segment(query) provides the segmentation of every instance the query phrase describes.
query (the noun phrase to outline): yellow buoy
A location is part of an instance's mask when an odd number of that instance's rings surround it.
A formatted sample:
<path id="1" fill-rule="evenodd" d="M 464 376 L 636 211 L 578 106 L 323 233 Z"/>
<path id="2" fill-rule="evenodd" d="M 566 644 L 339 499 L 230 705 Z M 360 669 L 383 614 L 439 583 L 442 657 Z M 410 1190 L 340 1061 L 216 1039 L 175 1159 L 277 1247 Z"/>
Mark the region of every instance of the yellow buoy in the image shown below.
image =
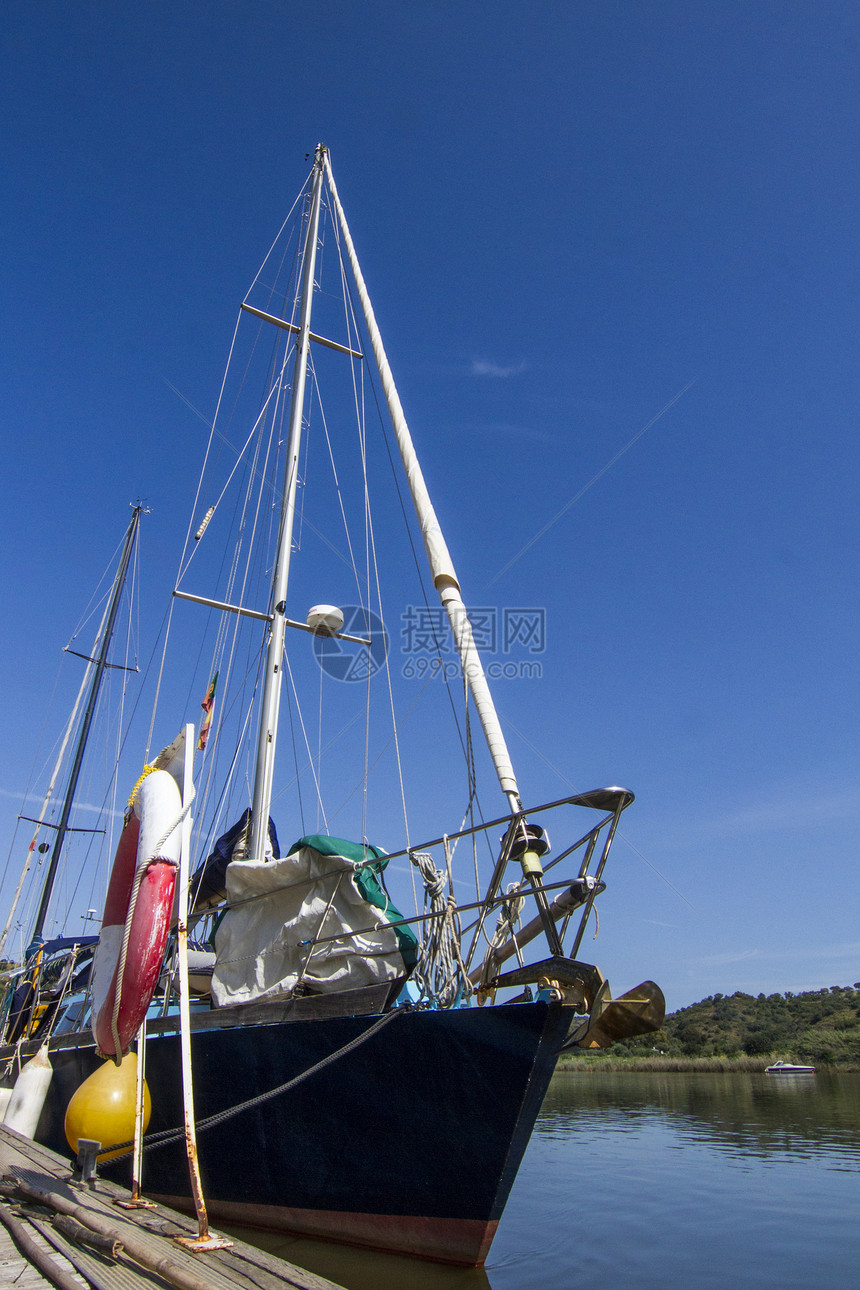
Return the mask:
<path id="1" fill-rule="evenodd" d="M 127 1148 L 112 1152 L 109 1147 L 132 1140 L 134 1133 L 137 1063 L 137 1053 L 129 1052 L 118 1067 L 110 1058 L 81 1084 L 71 1098 L 66 1112 L 64 1129 L 68 1143 L 76 1153 L 79 1138 L 100 1141 L 105 1149 L 98 1158 L 101 1162 L 123 1153 Z M 151 1101 L 148 1088 L 144 1079 L 143 1130 L 147 1127 L 151 1113 Z"/>

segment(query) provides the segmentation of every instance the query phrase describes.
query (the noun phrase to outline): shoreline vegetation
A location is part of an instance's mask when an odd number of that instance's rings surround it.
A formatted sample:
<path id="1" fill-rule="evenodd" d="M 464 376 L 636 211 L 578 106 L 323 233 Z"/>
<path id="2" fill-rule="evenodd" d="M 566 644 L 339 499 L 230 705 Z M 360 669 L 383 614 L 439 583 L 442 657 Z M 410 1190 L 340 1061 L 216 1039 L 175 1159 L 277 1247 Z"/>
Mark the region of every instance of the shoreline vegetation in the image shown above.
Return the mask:
<path id="1" fill-rule="evenodd" d="M 602 1052 L 584 1050 L 576 1054 L 566 1052 L 561 1054 L 554 1074 L 633 1073 L 764 1073 L 766 1067 L 780 1060 L 789 1061 L 796 1060 L 789 1054 L 775 1054 L 762 1057 L 754 1057 L 745 1055 L 710 1057 L 669 1057 L 658 1054 L 639 1057 L 615 1056 L 611 1049 Z M 833 1062 L 816 1066 L 816 1073 L 824 1070 L 845 1073 L 860 1073 L 860 1062 Z"/>
<path id="2" fill-rule="evenodd" d="M 816 991 L 753 996 L 739 991 L 729 997 L 718 993 L 667 1016 L 659 1032 L 620 1041 L 604 1050 L 571 1050 L 561 1054 L 556 1070 L 561 1074 L 584 1072 L 694 1072 L 760 1073 L 778 1060 L 814 1066 L 818 1069 L 860 1073 L 860 981 L 851 986 L 834 986 Z"/>

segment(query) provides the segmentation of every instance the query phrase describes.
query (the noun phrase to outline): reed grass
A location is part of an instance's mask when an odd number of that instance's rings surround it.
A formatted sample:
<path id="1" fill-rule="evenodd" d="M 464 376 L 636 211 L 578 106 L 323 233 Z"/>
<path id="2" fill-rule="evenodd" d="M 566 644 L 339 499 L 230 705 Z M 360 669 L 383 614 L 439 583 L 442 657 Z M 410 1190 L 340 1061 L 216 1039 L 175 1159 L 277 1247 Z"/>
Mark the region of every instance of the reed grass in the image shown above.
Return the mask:
<path id="1" fill-rule="evenodd" d="M 556 1068 L 557 1073 L 565 1074 L 607 1072 L 643 1072 L 666 1073 L 722 1072 L 729 1073 L 742 1072 L 761 1073 L 781 1056 L 783 1060 L 790 1060 L 785 1053 L 770 1057 L 750 1056 L 745 1054 L 696 1057 L 656 1055 L 647 1057 L 623 1057 L 584 1052 L 580 1054 L 562 1054 Z M 835 1065 L 827 1069 L 852 1069 Z"/>

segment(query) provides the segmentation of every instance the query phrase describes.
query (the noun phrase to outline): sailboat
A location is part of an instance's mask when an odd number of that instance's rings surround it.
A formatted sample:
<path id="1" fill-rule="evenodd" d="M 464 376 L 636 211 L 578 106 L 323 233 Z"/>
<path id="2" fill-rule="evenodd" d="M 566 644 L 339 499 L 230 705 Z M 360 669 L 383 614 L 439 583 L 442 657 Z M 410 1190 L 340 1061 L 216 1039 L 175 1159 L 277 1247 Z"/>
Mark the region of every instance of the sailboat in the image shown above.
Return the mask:
<path id="1" fill-rule="evenodd" d="M 0 936 L 0 958 L 4 952 L 35 855 L 48 857 L 23 971 L 11 974 L 6 984 L 3 1012 L 4 1037 L 8 1044 L 34 1029 L 34 1011 L 41 1025 L 47 1024 L 67 992 L 72 975 L 87 969 L 98 937 L 85 934 L 57 937 L 46 942 L 44 936 L 47 916 L 64 851 L 72 834 L 87 831 L 72 825 L 74 807 L 105 676 L 111 667 L 137 671 L 109 661 L 111 645 L 145 506 L 138 502 L 132 506 L 132 516 L 124 535 L 110 590 L 91 653 L 82 655 L 68 646 L 67 650 L 87 662 L 38 817 L 18 817 L 35 826 L 22 869 Z M 50 820 L 56 789 L 65 773 L 65 787 L 57 821 Z M 53 838 L 51 842 L 39 841 L 46 833 Z M 73 742 L 74 748 L 67 766 L 67 755 Z"/>
<path id="2" fill-rule="evenodd" d="M 206 676 L 195 767 L 187 731 L 150 760 L 133 793 L 116 863 L 142 887 L 155 868 L 178 870 L 180 942 L 188 903 L 192 928 L 190 1055 L 200 1177 L 212 1217 L 465 1265 L 484 1263 L 560 1052 L 569 1047 L 597 1048 L 662 1024 L 663 994 L 648 980 L 614 1000 L 600 969 L 578 957 L 630 791 L 613 785 L 526 807 L 488 684 L 475 628 L 413 444 L 324 145 L 318 146 L 289 231 L 285 224 L 241 306 L 230 357 L 236 358 L 241 327 L 256 328 L 252 349 L 264 370 L 237 454 L 231 457 L 253 363 L 240 359 L 244 382 L 236 394 L 225 377 L 172 600 L 175 615 L 198 614 L 215 645 L 205 659 L 191 650 L 187 616 L 180 621 L 178 654 Z M 106 1056 L 119 1061 L 143 1022 L 152 1117 L 144 1144 L 144 1193 L 185 1208 L 191 1193 L 183 1118 L 181 1016 L 177 1004 L 171 882 L 162 884 L 143 932 L 108 900 L 92 981 L 72 992 L 47 1029 L 36 1018 L 0 1059 L 23 1059 L 47 1041 L 54 1074 L 35 1136 L 63 1151 L 68 1100 Z M 397 712 L 384 581 L 377 566 L 389 539 L 370 503 L 369 465 L 400 456 L 396 504 L 413 503 L 412 552 L 423 546 L 430 576 L 422 609 L 440 666 L 427 666 L 439 689 L 456 659 L 457 682 L 449 687 L 464 755 L 465 787 L 454 818 L 441 818 L 451 759 L 432 724 L 420 730 L 418 818 L 433 821 L 421 841 L 406 806 L 410 768 L 403 750 L 410 712 Z M 358 417 L 357 445 L 348 472 L 334 461 L 334 420 L 318 392 L 323 361 L 344 364 L 337 381 Z M 358 780 L 326 771 L 356 826 L 343 838 L 324 807 L 323 753 L 346 745 L 357 728 Z M 329 725 L 320 714 L 315 749 L 295 681 L 308 654 L 317 670 L 319 714 L 326 693 Z M 308 507 L 310 422 L 330 468 L 328 509 Z M 324 334 L 311 310 L 326 302 L 321 261 L 343 285 L 338 335 Z M 388 762 L 403 792 L 374 808 L 365 786 L 373 761 Z M 493 811 L 483 808 L 477 785 L 479 728 L 501 799 Z M 351 583 L 354 607 L 316 602 L 322 569 Z M 303 585 L 295 569 L 308 546 L 316 549 L 312 610 L 295 618 Z M 159 713 L 174 703 L 171 736 L 181 719 L 167 645 L 159 674 Z M 279 736 L 296 753 L 290 807 L 276 763 Z M 378 398 L 394 436 L 371 441 L 364 413 Z M 226 557 L 204 554 L 226 516 L 239 534 Z M 414 915 L 389 888 L 407 873 L 419 891 Z M 343 519 L 348 493 L 359 499 L 362 551 Z M 136 951 L 159 968 L 145 989 L 125 955 Z M 391 731 L 374 746 L 369 713 L 390 708 Z M 368 835 L 383 826 L 400 835 L 384 849 Z M 162 807 L 147 802 L 172 778 Z M 546 821 L 565 839 L 553 853 Z M 226 501 L 240 473 L 249 489 Z M 218 456 L 227 478 L 212 486 Z M 101 1166 L 120 1177 L 122 1161 Z"/>

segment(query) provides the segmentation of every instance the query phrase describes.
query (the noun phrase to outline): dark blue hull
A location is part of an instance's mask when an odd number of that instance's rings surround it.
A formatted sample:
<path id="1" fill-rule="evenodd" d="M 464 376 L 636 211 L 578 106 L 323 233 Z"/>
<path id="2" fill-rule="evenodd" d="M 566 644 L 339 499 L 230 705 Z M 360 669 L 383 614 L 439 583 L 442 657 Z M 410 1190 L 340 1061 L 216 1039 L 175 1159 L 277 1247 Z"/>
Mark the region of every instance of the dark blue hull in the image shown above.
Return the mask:
<path id="1" fill-rule="evenodd" d="M 532 1130 L 572 1014 L 558 1003 L 535 1002 L 447 1011 L 403 1011 L 364 1043 L 284 1094 L 199 1133 L 199 1153 L 207 1204 L 212 1217 L 467 1264 L 483 1263 Z M 217 1012 L 195 1016 L 192 1045 L 196 1112 L 198 1121 L 290 1080 L 368 1030 L 377 1016 L 345 1016 L 238 1025 Z M 51 1047 L 55 1077 L 37 1137 L 55 1149 L 67 1151 L 61 1123 L 69 1096 L 97 1063 L 92 1047 L 60 1036 Z M 146 1075 L 154 1106 L 148 1134 L 183 1124 L 178 1034 L 152 1035 L 147 1044 Z M 145 1153 L 144 1193 L 187 1207 L 190 1189 L 183 1141 Z M 128 1165 L 102 1166 L 119 1181 Z"/>

